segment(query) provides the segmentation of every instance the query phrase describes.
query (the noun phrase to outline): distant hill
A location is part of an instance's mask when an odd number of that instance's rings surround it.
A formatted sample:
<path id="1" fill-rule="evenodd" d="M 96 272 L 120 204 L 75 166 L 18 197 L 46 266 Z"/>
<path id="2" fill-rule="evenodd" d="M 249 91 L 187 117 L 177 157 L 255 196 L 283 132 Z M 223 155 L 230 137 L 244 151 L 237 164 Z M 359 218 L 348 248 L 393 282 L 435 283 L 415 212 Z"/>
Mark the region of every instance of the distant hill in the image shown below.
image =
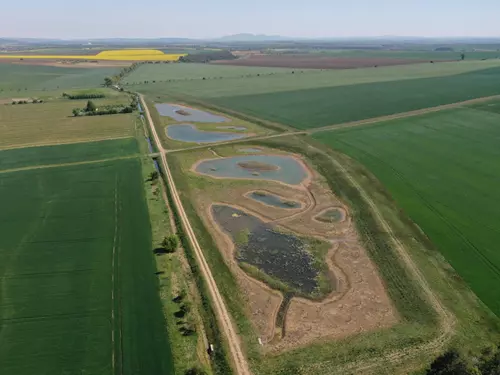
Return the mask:
<path id="1" fill-rule="evenodd" d="M 230 42 L 244 42 L 249 41 L 247 42 L 270 41 L 288 41 L 296 39 L 301 39 L 299 38 L 293 38 L 276 35 L 255 34 L 245 33 L 237 34 L 232 35 L 224 36 L 220 38 L 213 39 L 213 41 Z"/>

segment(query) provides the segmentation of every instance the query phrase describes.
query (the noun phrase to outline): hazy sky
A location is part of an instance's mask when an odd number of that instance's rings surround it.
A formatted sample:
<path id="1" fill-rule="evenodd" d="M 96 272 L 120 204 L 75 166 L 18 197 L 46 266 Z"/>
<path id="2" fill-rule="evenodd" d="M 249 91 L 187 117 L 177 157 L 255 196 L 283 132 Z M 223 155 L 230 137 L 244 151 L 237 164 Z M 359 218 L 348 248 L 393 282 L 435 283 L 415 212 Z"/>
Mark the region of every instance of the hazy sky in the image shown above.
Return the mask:
<path id="1" fill-rule="evenodd" d="M 0 37 L 90 38 L 95 37 L 216 37 L 229 34 L 249 33 L 277 34 L 286 36 L 327 37 L 398 35 L 407 36 L 500 36 L 500 0 L 494 0 L 288 0 L 139 0 L 90 0 L 82 1 L 58 0 L 5 0 L 1 6 Z"/>

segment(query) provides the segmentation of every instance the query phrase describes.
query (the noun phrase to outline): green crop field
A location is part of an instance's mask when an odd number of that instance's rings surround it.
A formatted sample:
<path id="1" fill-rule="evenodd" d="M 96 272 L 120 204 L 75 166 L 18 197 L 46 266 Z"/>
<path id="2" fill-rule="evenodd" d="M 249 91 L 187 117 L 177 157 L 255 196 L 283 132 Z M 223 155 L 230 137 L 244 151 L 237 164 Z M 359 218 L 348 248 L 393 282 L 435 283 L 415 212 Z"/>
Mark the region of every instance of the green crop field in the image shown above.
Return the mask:
<path id="1" fill-rule="evenodd" d="M 135 119 L 132 114 L 124 114 L 101 116 L 72 117 L 72 108 L 85 107 L 86 101 L 78 100 L 55 100 L 39 104 L 7 105 L 0 105 L 0 148 L 7 148 L 48 144 L 53 144 L 134 136 Z M 94 100 L 97 106 L 105 104 L 127 103 L 131 100 L 127 96 Z"/>
<path id="2" fill-rule="evenodd" d="M 248 75 L 257 76 L 257 74 L 266 75 L 284 73 L 291 73 L 292 69 L 280 68 L 245 67 L 225 66 L 203 64 L 188 63 L 184 64 L 148 64 L 142 65 L 131 74 L 125 78 L 124 82 L 129 84 L 138 83 L 142 83 L 145 81 L 150 81 L 187 80 L 197 80 L 227 78 L 240 78 Z"/>
<path id="3" fill-rule="evenodd" d="M 497 227 L 500 217 L 497 204 L 500 199 L 499 179 L 500 151 L 498 144 L 500 137 L 500 114 L 498 101 L 475 106 L 386 122 L 371 126 L 320 133 L 314 136 L 334 148 L 354 158 L 369 168 L 388 189 L 399 205 L 420 227 L 474 291 L 496 314 L 500 316 L 500 291 L 492 286 L 500 284 L 500 254 L 498 247 L 500 232 Z"/>
<path id="4" fill-rule="evenodd" d="M 451 76 L 386 82 L 292 91 L 279 93 L 216 98 L 209 101 L 220 106 L 272 121 L 292 126 L 301 129 L 306 129 L 388 115 L 458 102 L 476 98 L 500 94 L 500 67 L 483 70 Z"/>
<path id="5" fill-rule="evenodd" d="M 332 50 L 310 51 L 309 56 L 313 55 L 346 58 L 378 58 L 401 59 L 430 60 L 438 61 L 441 60 L 461 60 L 461 49 L 453 51 L 412 50 Z M 471 60 L 492 59 L 500 57 L 500 51 L 465 51 L 465 60 Z M 301 53 L 298 49 L 295 53 Z"/>
<path id="6" fill-rule="evenodd" d="M 387 67 L 334 70 L 311 70 L 293 69 L 294 73 L 279 74 L 228 79 L 209 79 L 175 80 L 175 76 L 169 76 L 172 82 L 164 82 L 152 84 L 152 80 L 161 80 L 160 76 L 147 75 L 148 84 L 134 85 L 133 89 L 148 95 L 155 96 L 170 93 L 176 93 L 206 99 L 270 93 L 331 87 L 353 85 L 368 83 L 393 81 L 448 76 L 496 67 L 500 67 L 500 60 L 445 62 L 437 64 L 428 63 Z M 163 69 L 193 69 L 190 65 L 172 64 L 167 66 Z M 141 69 L 161 69 L 161 65 L 148 65 L 135 71 L 140 73 Z M 231 68 L 242 69 L 263 69 L 252 67 L 248 68 L 221 66 L 212 67 L 227 69 Z M 205 69 L 211 69 L 212 66 L 204 64 Z"/>
<path id="7" fill-rule="evenodd" d="M 166 336 L 166 329 L 159 299 L 151 246 L 151 232 L 141 176 L 141 165 L 139 159 L 128 159 L 93 164 L 28 170 L 2 174 L 0 188 L 0 232 L 0 360 L 2 374 L 30 375 L 35 374 L 93 374 L 98 375 L 121 374 L 172 374 L 170 349 Z"/>
<path id="8" fill-rule="evenodd" d="M 4 63 L 0 63 L 0 94 L 22 95 L 23 91 L 31 91 L 36 90 L 40 91 L 47 90 L 79 88 L 88 88 L 98 86 L 103 83 L 105 77 L 114 75 L 119 72 L 120 68 L 85 68 L 24 65 Z"/>
<path id="9" fill-rule="evenodd" d="M 0 171 L 21 168 L 52 165 L 59 164 L 83 162 L 117 158 L 138 155 L 139 151 L 136 138 L 124 138 L 126 139 L 106 140 L 89 143 L 79 143 L 51 146 L 45 146 L 13 149 L 0 151 Z"/>

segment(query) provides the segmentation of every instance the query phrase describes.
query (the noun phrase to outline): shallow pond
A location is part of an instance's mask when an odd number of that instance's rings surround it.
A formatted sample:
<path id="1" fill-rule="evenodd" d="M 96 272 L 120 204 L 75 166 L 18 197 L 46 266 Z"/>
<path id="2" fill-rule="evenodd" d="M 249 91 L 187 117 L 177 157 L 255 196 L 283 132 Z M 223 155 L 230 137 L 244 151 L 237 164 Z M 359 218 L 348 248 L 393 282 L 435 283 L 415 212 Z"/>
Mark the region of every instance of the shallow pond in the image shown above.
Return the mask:
<path id="1" fill-rule="evenodd" d="M 345 213 L 343 209 L 336 208 L 332 208 L 327 210 L 315 217 L 316 220 L 323 222 L 331 223 L 340 222 L 344 220 L 345 218 Z"/>
<path id="2" fill-rule="evenodd" d="M 229 130 L 242 131 L 248 130 L 246 129 L 248 128 L 241 126 L 218 126 L 217 129 Z"/>
<path id="3" fill-rule="evenodd" d="M 225 132 L 203 131 L 198 129 L 196 126 L 188 124 L 177 124 L 167 126 L 166 131 L 168 137 L 174 140 L 185 142 L 200 143 L 210 143 L 233 140 L 243 138 L 247 136 L 244 134 L 240 134 Z"/>
<path id="4" fill-rule="evenodd" d="M 278 181 L 294 185 L 298 185 L 306 178 L 308 174 L 303 165 L 293 157 L 277 155 L 249 155 L 245 156 L 236 156 L 202 161 L 196 168 L 197 172 L 215 177 L 234 178 L 246 178 Z"/>
<path id="5" fill-rule="evenodd" d="M 229 122 L 229 119 L 221 116 L 215 115 L 211 113 L 196 109 L 179 105 L 173 104 L 165 103 L 163 104 L 156 104 L 155 106 L 161 116 L 165 116 L 181 122 L 185 121 L 190 122 L 215 123 Z"/>
<path id="6" fill-rule="evenodd" d="M 294 235 L 278 232 L 274 226 L 263 222 L 258 218 L 242 211 L 226 205 L 214 205 L 211 210 L 215 220 L 221 228 L 231 236 L 236 246 L 236 258 L 239 262 L 243 262 L 252 265 L 268 275 L 277 279 L 296 289 L 308 294 L 314 292 L 318 285 L 316 279 L 319 272 L 314 266 L 314 260 L 312 256 L 307 250 L 308 245 Z"/>
<path id="7" fill-rule="evenodd" d="M 255 148 L 242 148 L 237 150 L 239 151 L 237 152 L 248 153 L 261 153 L 262 151 L 261 149 Z"/>
<path id="8" fill-rule="evenodd" d="M 279 196 L 266 192 L 255 191 L 248 194 L 248 197 L 255 200 L 265 204 L 285 209 L 291 209 L 300 208 L 301 204 L 298 202 L 289 200 L 285 200 Z"/>

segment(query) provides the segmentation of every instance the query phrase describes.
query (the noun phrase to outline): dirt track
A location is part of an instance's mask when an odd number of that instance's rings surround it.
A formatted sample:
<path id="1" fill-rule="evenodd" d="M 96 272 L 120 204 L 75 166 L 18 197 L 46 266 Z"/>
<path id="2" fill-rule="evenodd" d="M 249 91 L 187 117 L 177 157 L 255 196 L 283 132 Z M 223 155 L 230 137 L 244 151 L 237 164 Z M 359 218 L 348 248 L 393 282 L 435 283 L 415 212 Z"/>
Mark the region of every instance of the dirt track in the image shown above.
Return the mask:
<path id="1" fill-rule="evenodd" d="M 298 131 L 291 131 L 265 136 L 252 137 L 217 143 L 217 146 L 239 143 L 245 143 L 255 140 L 259 140 L 275 138 L 293 135 L 304 135 L 327 131 L 332 131 L 347 128 L 367 125 L 385 121 L 417 116 L 449 109 L 457 108 L 466 105 L 474 104 L 496 99 L 500 99 L 500 95 L 493 96 L 483 97 L 460 102 L 454 103 L 411 111 L 361 120 L 324 126 L 316 128 Z M 207 144 L 209 145 L 204 145 L 171 150 L 165 151 L 169 153 L 214 147 L 214 144 Z"/>
<path id="2" fill-rule="evenodd" d="M 208 265 L 183 207 L 167 162 L 166 155 L 155 127 L 148 108 L 142 95 L 140 95 L 141 103 L 157 146 L 160 151 L 162 163 L 167 178 L 167 182 L 170 186 L 174 203 L 179 214 L 182 225 L 193 248 L 202 273 L 208 285 L 214 308 L 219 321 L 220 326 L 228 342 L 231 356 L 235 370 L 237 375 L 250 375 L 251 373 L 242 349 L 240 341 L 232 322 L 231 318 Z M 222 346 L 222 343 L 212 343 L 216 348 Z"/>

